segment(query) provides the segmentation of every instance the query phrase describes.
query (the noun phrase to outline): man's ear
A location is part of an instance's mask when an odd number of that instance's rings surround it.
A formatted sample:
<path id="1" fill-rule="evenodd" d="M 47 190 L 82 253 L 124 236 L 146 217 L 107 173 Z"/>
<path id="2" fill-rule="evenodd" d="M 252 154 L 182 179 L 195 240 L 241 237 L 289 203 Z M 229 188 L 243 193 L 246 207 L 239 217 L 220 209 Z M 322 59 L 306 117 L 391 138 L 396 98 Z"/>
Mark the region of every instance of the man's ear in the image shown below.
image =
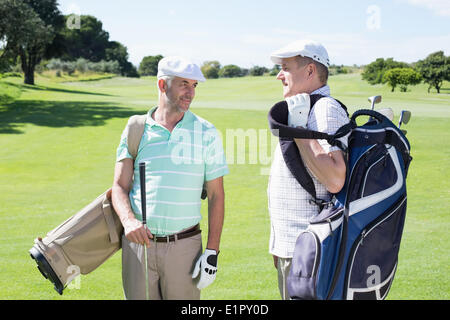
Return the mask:
<path id="1" fill-rule="evenodd" d="M 307 66 L 308 77 L 311 77 L 316 71 L 316 66 L 312 63 Z"/>
<path id="2" fill-rule="evenodd" d="M 167 88 L 167 84 L 165 80 L 163 79 L 158 79 L 158 82 L 157 82 L 159 90 L 162 92 L 166 92 Z"/>

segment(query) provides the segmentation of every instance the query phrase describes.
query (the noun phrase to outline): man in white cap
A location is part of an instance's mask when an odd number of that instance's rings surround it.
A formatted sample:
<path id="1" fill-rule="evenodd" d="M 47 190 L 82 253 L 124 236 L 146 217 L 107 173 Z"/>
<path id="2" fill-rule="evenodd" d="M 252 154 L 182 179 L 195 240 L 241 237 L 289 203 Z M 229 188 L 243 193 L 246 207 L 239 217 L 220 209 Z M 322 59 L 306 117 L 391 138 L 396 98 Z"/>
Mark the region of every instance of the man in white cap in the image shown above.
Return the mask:
<path id="1" fill-rule="evenodd" d="M 294 42 L 272 53 L 271 60 L 276 64 L 281 65 L 281 69 L 277 76 L 283 87 L 283 94 L 289 109 L 289 125 L 332 134 L 349 121 L 345 111 L 336 100 L 330 97 L 330 89 L 327 84 L 329 61 L 328 53 L 322 45 L 313 41 L 306 40 Z M 280 145 L 278 145 L 274 154 L 268 187 L 269 209 L 271 220 L 271 230 L 269 251 L 273 256 L 274 264 L 278 271 L 278 280 L 279 288 L 282 299 L 289 299 L 286 283 L 289 272 L 296 240 L 299 234 L 306 229 L 311 218 L 319 213 L 320 207 L 312 201 L 312 197 L 298 182 L 285 163 Z M 346 167 L 342 151 L 336 147 L 330 146 L 327 141 L 307 139 L 294 139 L 300 154 L 307 171 L 313 180 L 317 198 L 328 202 L 331 198 L 331 193 L 337 193 L 343 187 L 345 180 Z M 318 100 L 310 111 L 310 102 L 309 95 L 318 94 L 326 96 Z"/>
<path id="2" fill-rule="evenodd" d="M 124 234 L 122 238 L 122 275 L 125 299 L 146 299 L 144 272 L 148 272 L 149 298 L 153 300 L 166 299 L 200 299 L 200 290 L 211 284 L 215 279 L 217 268 L 217 260 L 224 217 L 224 200 L 223 177 L 228 171 L 221 140 L 216 129 L 212 124 L 189 111 L 190 105 L 194 98 L 197 84 L 205 80 L 198 66 L 185 58 L 179 57 L 165 57 L 158 64 L 157 86 L 159 91 L 159 103 L 147 113 L 144 133 L 140 142 L 137 156 L 134 161 L 128 150 L 126 129 L 123 133 L 117 152 L 112 198 L 114 207 L 124 227 Z M 202 239 L 199 227 L 202 189 L 205 184 L 208 198 L 208 238 L 206 249 L 202 255 Z M 139 165 L 142 161 L 146 163 L 146 197 L 147 229 L 142 225 L 140 185 L 139 180 Z M 143 244 L 148 248 L 148 268 L 144 271 Z"/>

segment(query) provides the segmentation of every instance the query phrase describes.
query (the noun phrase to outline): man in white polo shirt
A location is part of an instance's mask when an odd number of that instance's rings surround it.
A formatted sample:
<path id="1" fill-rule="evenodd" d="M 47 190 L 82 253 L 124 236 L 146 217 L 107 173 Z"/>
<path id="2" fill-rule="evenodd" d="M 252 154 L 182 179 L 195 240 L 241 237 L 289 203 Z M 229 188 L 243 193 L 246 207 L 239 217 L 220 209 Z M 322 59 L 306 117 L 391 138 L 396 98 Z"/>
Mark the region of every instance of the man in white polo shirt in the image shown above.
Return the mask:
<path id="1" fill-rule="evenodd" d="M 303 117 L 304 123 L 294 124 L 312 130 L 332 134 L 349 121 L 346 113 L 337 101 L 330 97 L 330 89 L 327 84 L 329 61 L 327 50 L 320 44 L 309 40 L 293 42 L 271 54 L 271 61 L 282 66 L 277 78 L 283 85 L 283 95 L 289 105 L 307 102 L 309 111 L 309 101 L 303 94 L 318 94 L 327 96 L 317 101 L 307 117 Z M 312 197 L 298 182 L 285 163 L 280 145 L 275 150 L 268 187 L 268 199 L 271 222 L 271 229 L 269 251 L 273 256 L 274 264 L 278 271 L 278 278 L 279 288 L 282 299 L 289 299 L 286 283 L 297 237 L 308 226 L 310 219 L 319 213 L 319 206 L 311 202 Z M 295 139 L 302 160 L 315 185 L 317 198 L 329 202 L 332 193 L 337 193 L 344 186 L 346 167 L 342 151 L 335 147 L 330 146 L 327 141 L 307 139 Z"/>
<path id="2" fill-rule="evenodd" d="M 125 299 L 145 299 L 145 272 L 148 272 L 150 299 L 200 299 L 200 290 L 213 282 L 216 275 L 220 240 L 224 217 L 224 200 L 223 177 L 228 171 L 221 140 L 216 129 L 212 124 L 189 111 L 190 105 L 194 98 L 197 84 L 205 80 L 198 66 L 183 57 L 167 57 L 159 61 L 157 83 L 159 94 L 159 104 L 148 112 L 144 131 L 135 161 L 128 151 L 126 130 L 124 131 L 117 151 L 117 155 L 112 195 L 114 207 L 124 227 L 124 235 L 122 239 L 122 274 Z M 205 182 L 208 199 L 208 239 L 205 251 L 202 255 L 202 240 L 199 228 L 202 188 Z M 147 229 L 142 225 L 139 162 L 146 162 L 146 195 Z M 143 244 L 148 248 L 148 269 L 144 271 L 143 252 Z"/>

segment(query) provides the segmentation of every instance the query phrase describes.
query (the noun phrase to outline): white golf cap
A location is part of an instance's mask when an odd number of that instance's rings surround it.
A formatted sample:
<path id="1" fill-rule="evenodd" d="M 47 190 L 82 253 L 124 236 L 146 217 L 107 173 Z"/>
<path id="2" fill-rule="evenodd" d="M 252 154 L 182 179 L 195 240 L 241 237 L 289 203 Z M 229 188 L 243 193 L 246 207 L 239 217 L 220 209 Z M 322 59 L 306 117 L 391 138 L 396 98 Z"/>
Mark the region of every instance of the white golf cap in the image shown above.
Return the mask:
<path id="1" fill-rule="evenodd" d="M 159 61 L 158 65 L 158 69 L 157 78 L 164 76 L 175 76 L 188 79 L 195 80 L 202 82 L 206 81 L 199 67 L 194 63 L 183 57 L 175 56 L 170 56 L 164 58 Z"/>
<path id="2" fill-rule="evenodd" d="M 306 57 L 308 57 L 324 65 L 328 68 L 330 66 L 329 57 L 327 51 L 323 45 L 317 42 L 310 40 L 299 40 L 293 42 L 282 48 L 272 53 L 270 57 L 272 61 L 276 64 L 282 64 L 282 58 L 288 58 L 300 55 Z"/>

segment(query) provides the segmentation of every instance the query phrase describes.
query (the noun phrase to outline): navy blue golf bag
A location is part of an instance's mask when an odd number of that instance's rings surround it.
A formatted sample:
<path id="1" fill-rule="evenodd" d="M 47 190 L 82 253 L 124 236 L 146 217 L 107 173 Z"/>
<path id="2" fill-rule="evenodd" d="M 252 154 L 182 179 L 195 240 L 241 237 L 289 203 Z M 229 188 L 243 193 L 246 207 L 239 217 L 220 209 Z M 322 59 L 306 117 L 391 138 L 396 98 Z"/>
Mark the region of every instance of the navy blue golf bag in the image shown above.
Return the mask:
<path id="1" fill-rule="evenodd" d="M 299 168 L 298 163 L 302 159 L 296 159 L 296 167 L 292 166 L 294 156 L 282 145 L 283 141 L 293 142 L 293 138 L 326 139 L 332 145 L 338 146 L 345 152 L 347 163 L 347 175 L 344 187 L 329 203 L 316 199 L 322 210 L 311 221 L 307 229 L 298 236 L 287 282 L 290 298 L 298 299 L 384 299 L 390 289 L 398 263 L 398 256 L 406 211 L 406 178 L 409 165 L 411 160 L 409 143 L 404 134 L 385 116 L 373 110 L 359 110 L 353 114 L 348 124 L 343 126 L 333 135 L 287 126 L 287 103 L 281 102 L 273 107 L 269 113 L 269 125 L 274 135 L 279 136 L 282 152 L 286 151 L 285 162 L 299 182 L 308 178 L 298 174 L 304 170 Z M 355 121 L 361 116 L 370 116 L 369 121 L 359 127 Z M 311 97 L 311 107 L 320 97 Z M 302 181 L 302 186 L 306 188 L 309 184 Z"/>

